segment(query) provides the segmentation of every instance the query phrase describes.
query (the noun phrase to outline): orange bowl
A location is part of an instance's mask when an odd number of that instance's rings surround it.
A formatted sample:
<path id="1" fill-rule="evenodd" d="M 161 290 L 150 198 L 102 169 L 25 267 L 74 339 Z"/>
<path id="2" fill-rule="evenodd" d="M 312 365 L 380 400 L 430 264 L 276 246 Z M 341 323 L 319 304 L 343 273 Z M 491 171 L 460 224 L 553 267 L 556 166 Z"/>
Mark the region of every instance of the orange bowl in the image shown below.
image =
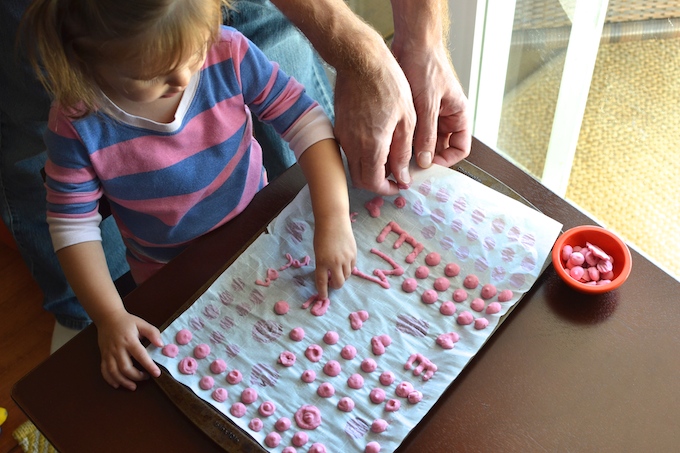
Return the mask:
<path id="1" fill-rule="evenodd" d="M 632 266 L 632 259 L 629 248 L 620 238 L 613 233 L 601 227 L 589 225 L 583 225 L 568 230 L 559 236 L 552 249 L 552 263 L 557 273 L 564 282 L 573 289 L 590 294 L 601 294 L 615 289 L 624 283 L 630 274 Z M 587 284 L 571 277 L 561 258 L 562 249 L 566 245 L 586 247 L 586 241 L 601 249 L 612 258 L 613 266 L 613 277 L 610 283 L 598 285 Z"/>

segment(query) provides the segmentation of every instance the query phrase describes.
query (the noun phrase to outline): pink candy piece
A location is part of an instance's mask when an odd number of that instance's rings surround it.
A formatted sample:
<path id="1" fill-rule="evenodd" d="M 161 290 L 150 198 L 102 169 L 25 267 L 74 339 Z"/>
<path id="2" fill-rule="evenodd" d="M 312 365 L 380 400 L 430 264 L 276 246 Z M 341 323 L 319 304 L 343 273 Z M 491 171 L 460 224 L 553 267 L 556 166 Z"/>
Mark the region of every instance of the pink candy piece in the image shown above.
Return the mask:
<path id="1" fill-rule="evenodd" d="M 342 348 L 342 349 L 340 354 L 343 359 L 347 360 L 351 360 L 356 356 L 357 352 L 356 348 L 352 345 L 347 345 Z"/>
<path id="2" fill-rule="evenodd" d="M 485 304 L 484 300 L 480 298 L 476 298 L 470 303 L 470 308 L 475 311 L 480 312 L 484 310 Z"/>
<path id="3" fill-rule="evenodd" d="M 379 443 L 375 441 L 372 441 L 365 445 L 364 453 L 379 453 L 381 449 L 381 447 Z"/>
<path id="4" fill-rule="evenodd" d="M 487 306 L 486 311 L 487 314 L 495 314 L 499 313 L 501 309 L 501 305 L 497 302 L 492 302 Z"/>
<path id="5" fill-rule="evenodd" d="M 295 354 L 289 351 L 284 351 L 279 355 L 278 362 L 282 365 L 286 367 L 290 367 L 294 365 L 296 361 L 296 357 Z"/>
<path id="6" fill-rule="evenodd" d="M 385 399 L 386 395 L 384 390 L 380 388 L 373 388 L 369 394 L 369 398 L 374 404 L 378 404 L 382 403 Z"/>
<path id="7" fill-rule="evenodd" d="M 573 248 L 572 246 L 567 244 L 563 246 L 561 253 L 561 257 L 562 261 L 568 261 L 570 257 L 573 252 Z"/>
<path id="8" fill-rule="evenodd" d="M 444 272 L 447 277 L 453 277 L 457 276 L 460 272 L 460 267 L 458 264 L 454 263 L 448 263 L 445 267 Z"/>
<path id="9" fill-rule="evenodd" d="M 446 278 L 444 277 L 440 277 L 436 279 L 435 278 L 434 286 L 433 284 L 435 290 L 438 291 L 444 291 L 448 289 L 450 285 L 450 281 Z"/>
<path id="10" fill-rule="evenodd" d="M 486 318 L 476 318 L 474 322 L 474 328 L 478 330 L 482 330 L 488 326 L 489 322 Z"/>
<path id="11" fill-rule="evenodd" d="M 214 400 L 218 402 L 225 402 L 228 397 L 228 391 L 225 389 L 220 387 L 214 390 L 211 395 Z"/>
<path id="12" fill-rule="evenodd" d="M 227 365 L 225 361 L 221 359 L 216 359 L 211 363 L 210 367 L 210 371 L 215 374 L 220 374 L 225 371 L 226 371 L 227 367 Z"/>
<path id="13" fill-rule="evenodd" d="M 289 418 L 285 417 L 281 417 L 276 421 L 275 425 L 275 429 L 280 432 L 282 432 L 286 431 L 290 428 L 291 424 L 291 420 Z"/>
<path id="14" fill-rule="evenodd" d="M 305 337 L 305 333 L 304 329 L 300 327 L 295 327 L 297 328 L 292 329 L 289 335 L 290 339 L 297 342 L 301 341 Z"/>
<path id="15" fill-rule="evenodd" d="M 399 410 L 401 405 L 400 401 L 396 399 L 390 399 L 386 402 L 385 406 L 385 410 L 388 412 L 395 412 Z"/>
<path id="16" fill-rule="evenodd" d="M 387 428 L 388 424 L 385 420 L 381 419 L 375 419 L 371 425 L 371 431 L 375 433 L 380 433 L 384 432 Z"/>
<path id="17" fill-rule="evenodd" d="M 447 301 L 442 303 L 440 307 L 440 313 L 447 316 L 453 315 L 456 311 L 456 307 L 454 303 L 450 301 Z"/>
<path id="18" fill-rule="evenodd" d="M 174 358 L 178 355 L 179 351 L 179 350 L 178 346 L 172 343 L 171 343 L 164 345 L 161 351 L 163 355 L 164 355 L 170 358 Z"/>
<path id="19" fill-rule="evenodd" d="M 292 441 L 293 445 L 297 447 L 301 447 L 305 445 L 308 441 L 308 437 L 307 433 L 303 432 L 296 432 L 293 436 Z"/>
<path id="20" fill-rule="evenodd" d="M 379 378 L 379 381 L 382 385 L 387 386 L 391 385 L 394 382 L 395 378 L 394 374 L 390 371 L 385 371 L 383 372 L 382 372 Z"/>
<path id="21" fill-rule="evenodd" d="M 469 289 L 474 289 L 478 286 L 479 282 L 479 278 L 475 275 L 473 274 L 469 274 L 471 275 L 466 276 L 463 282 L 463 286 L 464 286 Z"/>
<path id="22" fill-rule="evenodd" d="M 437 266 L 441 261 L 441 257 L 439 253 L 435 252 L 430 252 L 432 253 L 427 254 L 425 260 L 426 264 L 430 266 Z"/>
<path id="23" fill-rule="evenodd" d="M 262 420 L 258 418 L 254 418 L 249 422 L 248 427 L 252 430 L 256 432 L 260 432 L 263 427 L 263 423 Z"/>
<path id="24" fill-rule="evenodd" d="M 230 413 L 235 417 L 240 418 L 244 416 L 246 412 L 246 408 L 244 404 L 239 402 L 237 402 L 232 405 L 230 409 Z"/>
<path id="25" fill-rule="evenodd" d="M 282 301 L 277 301 L 274 305 L 274 310 L 277 315 L 282 315 L 286 314 L 289 310 L 289 305 L 286 301 L 280 300 Z"/>
<path id="26" fill-rule="evenodd" d="M 349 387 L 353 389 L 360 389 L 363 387 L 364 383 L 364 378 L 360 374 L 356 373 L 354 374 L 353 374 L 349 377 L 347 382 Z"/>
<path id="27" fill-rule="evenodd" d="M 362 361 L 362 362 L 360 366 L 362 371 L 366 372 L 367 373 L 371 373 L 376 370 L 377 366 L 377 364 L 375 360 L 371 358 L 367 358 Z"/>
<path id="28" fill-rule="evenodd" d="M 301 378 L 301 380 L 306 383 L 310 383 L 314 381 L 316 378 L 316 372 L 313 370 L 306 370 L 302 373 Z"/>
<path id="29" fill-rule="evenodd" d="M 210 354 L 210 346 L 206 344 L 200 344 L 195 347 L 193 352 L 195 357 L 198 359 L 202 359 L 206 357 Z"/>
<path id="30" fill-rule="evenodd" d="M 570 269 L 569 272 L 570 276 L 576 280 L 580 280 L 583 276 L 585 271 L 584 272 L 584 268 L 579 265 L 576 265 Z M 573 253 L 572 256 L 574 255 Z"/>
<path id="31" fill-rule="evenodd" d="M 227 375 L 226 379 L 228 383 L 234 385 L 240 383 L 242 380 L 242 373 L 238 370 L 231 370 Z"/>
<path id="32" fill-rule="evenodd" d="M 424 279 L 428 277 L 429 273 L 430 272 L 428 267 L 424 266 L 420 266 L 416 269 L 415 274 L 416 278 L 420 279 Z"/>
<path id="33" fill-rule="evenodd" d="M 188 344 L 191 340 L 193 336 L 191 332 L 192 331 L 190 331 L 186 329 L 181 329 L 183 330 L 178 331 L 175 338 L 176 342 L 180 345 L 184 345 Z"/>
<path id="34" fill-rule="evenodd" d="M 405 292 L 410 293 L 414 292 L 417 288 L 418 284 L 416 280 L 412 278 L 408 278 L 403 281 L 402 286 L 402 290 Z"/>
<path id="35" fill-rule="evenodd" d="M 258 409 L 259 414 L 265 417 L 266 417 L 272 416 L 276 409 L 276 405 L 272 402 L 270 401 L 266 401 L 262 403 Z"/>
<path id="36" fill-rule="evenodd" d="M 491 284 L 484 284 L 481 290 L 481 297 L 484 299 L 489 299 L 493 297 L 497 294 L 497 290 L 495 286 Z"/>
<path id="37" fill-rule="evenodd" d="M 511 300 L 513 296 L 513 292 L 508 289 L 506 289 L 501 291 L 498 295 L 498 301 L 501 302 L 506 302 Z"/>
<path id="38" fill-rule="evenodd" d="M 323 349 L 318 345 L 315 344 L 308 346 L 305 352 L 305 357 L 312 362 L 316 362 L 320 361 L 323 355 Z"/>
<path id="39" fill-rule="evenodd" d="M 339 335 L 337 332 L 333 331 L 329 331 L 324 335 L 323 340 L 324 342 L 329 345 L 335 345 L 339 340 Z"/>
<path id="40" fill-rule="evenodd" d="M 468 296 L 467 292 L 463 289 L 459 288 L 453 291 L 453 300 L 456 302 L 462 302 L 466 300 Z"/>
<path id="41" fill-rule="evenodd" d="M 178 369 L 182 374 L 189 375 L 193 375 L 196 371 L 198 367 L 197 363 L 195 359 L 191 357 L 185 357 L 180 361 L 178 365 Z"/>
<path id="42" fill-rule="evenodd" d="M 340 363 L 334 360 L 330 360 L 324 365 L 323 370 L 325 374 L 331 377 L 334 377 L 339 375 L 341 371 L 341 368 Z"/>
<path id="43" fill-rule="evenodd" d="M 574 252 L 570 255 L 569 259 L 569 263 L 573 266 L 581 266 L 585 261 L 585 259 L 584 255 L 580 252 Z"/>
<path id="44" fill-rule="evenodd" d="M 350 398 L 348 397 L 344 397 L 339 400 L 337 407 L 338 409 L 344 412 L 350 412 L 354 409 L 355 405 L 354 401 Z"/>
<path id="45" fill-rule="evenodd" d="M 323 383 L 318 387 L 317 392 L 317 394 L 323 398 L 327 398 L 333 396 L 335 392 L 335 390 L 332 384 L 328 383 Z"/>
<path id="46" fill-rule="evenodd" d="M 473 315 L 468 311 L 463 311 L 458 315 L 457 319 L 457 323 L 461 325 L 468 325 L 472 323 L 474 319 Z"/>
<path id="47" fill-rule="evenodd" d="M 258 396 L 257 392 L 255 389 L 251 388 L 247 388 L 242 391 L 241 396 L 241 402 L 245 404 L 251 404 L 257 400 Z"/>
<path id="48" fill-rule="evenodd" d="M 281 437 L 279 433 L 275 432 L 270 432 L 265 438 L 265 443 L 268 447 L 272 448 L 276 447 L 280 444 L 281 440 Z"/>
<path id="49" fill-rule="evenodd" d="M 205 376 L 200 379 L 199 383 L 199 387 L 204 390 L 208 390 L 213 388 L 214 384 L 214 380 L 215 379 L 210 376 Z"/>
<path id="50" fill-rule="evenodd" d="M 437 299 L 437 292 L 433 290 L 427 290 L 422 294 L 421 298 L 422 302 L 426 304 L 433 304 Z"/>

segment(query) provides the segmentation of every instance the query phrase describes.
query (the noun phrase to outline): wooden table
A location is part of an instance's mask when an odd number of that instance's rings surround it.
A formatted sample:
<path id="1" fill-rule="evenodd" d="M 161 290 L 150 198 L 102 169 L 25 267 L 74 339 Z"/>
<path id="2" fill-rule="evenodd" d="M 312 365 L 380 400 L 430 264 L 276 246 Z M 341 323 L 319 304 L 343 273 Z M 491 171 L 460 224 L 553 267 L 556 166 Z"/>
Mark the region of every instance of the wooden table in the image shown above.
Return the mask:
<path id="1" fill-rule="evenodd" d="M 676 451 L 680 446 L 680 388 L 680 283 L 633 250 L 633 271 L 628 281 L 618 290 L 602 296 L 587 296 L 569 289 L 550 267 L 401 446 L 399 452 L 506 451 Z M 219 452 L 218 446 L 193 425 L 151 380 L 141 384 L 136 392 L 112 389 L 101 377 L 95 327 L 88 328 L 17 383 L 11 396 L 60 452 Z M 205 237 L 124 299 L 129 310 L 160 326 L 234 256 L 242 252 L 252 238 L 296 194 L 304 182 L 299 169 L 292 169 L 261 192 L 244 213 L 225 227 Z M 469 160 L 512 188 L 547 215 L 563 223 L 565 228 L 594 222 L 486 146 L 475 140 Z"/>

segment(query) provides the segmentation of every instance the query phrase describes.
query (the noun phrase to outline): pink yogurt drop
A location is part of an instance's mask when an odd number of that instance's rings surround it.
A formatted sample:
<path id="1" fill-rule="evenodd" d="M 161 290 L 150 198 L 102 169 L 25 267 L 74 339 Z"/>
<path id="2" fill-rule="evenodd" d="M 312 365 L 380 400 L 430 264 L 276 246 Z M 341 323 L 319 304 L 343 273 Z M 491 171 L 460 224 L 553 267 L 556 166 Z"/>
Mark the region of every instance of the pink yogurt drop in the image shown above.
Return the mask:
<path id="1" fill-rule="evenodd" d="M 334 377 L 339 375 L 341 371 L 341 368 L 340 363 L 334 360 L 330 360 L 324 365 L 323 370 L 325 374 L 331 377 Z"/>
<path id="2" fill-rule="evenodd" d="M 345 412 L 350 412 L 354 409 L 355 405 L 354 401 L 350 398 L 348 397 L 344 397 L 339 400 L 337 407 L 340 411 Z"/>
<path id="3" fill-rule="evenodd" d="M 438 336 L 436 340 L 436 344 L 437 344 L 444 349 L 450 349 L 454 348 L 455 344 L 459 339 L 459 335 L 453 331 L 449 333 L 445 333 Z"/>
<path id="4" fill-rule="evenodd" d="M 498 301 L 501 302 L 506 302 L 511 300 L 513 296 L 513 294 L 512 290 L 506 289 L 501 291 L 498 295 Z"/>
<path id="5" fill-rule="evenodd" d="M 420 266 L 416 269 L 415 274 L 416 278 L 420 279 L 424 279 L 428 277 L 430 271 L 428 270 L 430 269 L 425 266 Z"/>
<path id="6" fill-rule="evenodd" d="M 450 301 L 445 301 L 440 307 L 440 312 L 442 315 L 449 316 L 453 315 L 456 311 L 456 307 L 454 303 Z"/>
<path id="7" fill-rule="evenodd" d="M 448 278 L 442 277 L 438 277 L 440 278 L 435 279 L 434 285 L 433 285 L 435 290 L 438 291 L 444 291 L 448 289 L 450 285 L 450 280 L 449 282 Z"/>
<path id="8" fill-rule="evenodd" d="M 186 357 L 179 361 L 178 368 L 179 372 L 186 375 L 193 375 L 196 371 L 198 367 L 196 360 L 192 357 Z"/>
<path id="9" fill-rule="evenodd" d="M 342 349 L 340 354 L 343 359 L 347 360 L 351 360 L 356 356 L 357 352 L 356 348 L 352 345 L 347 345 L 342 348 Z"/>
<path id="10" fill-rule="evenodd" d="M 265 438 L 265 443 L 268 447 L 272 448 L 276 447 L 280 444 L 281 440 L 281 438 L 280 434 L 274 431 L 275 432 L 270 432 Z"/>
<path id="11" fill-rule="evenodd" d="M 164 355 L 170 358 L 174 358 L 178 355 L 179 351 L 179 350 L 178 346 L 172 343 L 167 343 L 169 344 L 164 345 L 161 351 L 163 355 Z"/>
<path id="12" fill-rule="evenodd" d="M 329 331 L 324 335 L 323 340 L 324 342 L 329 345 L 335 345 L 339 340 L 339 335 L 337 332 L 333 331 Z"/>
<path id="13" fill-rule="evenodd" d="M 326 446 L 320 443 L 313 443 L 308 452 L 309 453 L 326 453 L 327 451 Z"/>
<path id="14" fill-rule="evenodd" d="M 408 400 L 410 404 L 416 404 L 420 402 L 422 400 L 423 396 L 422 392 L 415 390 L 412 392 L 408 394 L 407 400 Z"/>
<path id="15" fill-rule="evenodd" d="M 421 298 L 422 302 L 426 304 L 433 304 L 437 299 L 437 292 L 433 290 L 427 290 L 422 294 Z"/>
<path id="16" fill-rule="evenodd" d="M 316 377 L 316 372 L 313 370 L 306 370 L 302 373 L 301 378 L 301 380 L 306 383 L 310 383 L 315 381 Z"/>
<path id="17" fill-rule="evenodd" d="M 396 395 L 400 397 L 404 398 L 408 397 L 408 394 L 412 392 L 414 390 L 413 386 L 410 382 L 406 381 L 403 381 L 399 384 L 398 384 L 395 390 Z"/>
<path id="18" fill-rule="evenodd" d="M 221 359 L 216 359 L 211 363 L 210 367 L 210 371 L 215 374 L 220 374 L 227 370 L 227 365 L 225 361 Z"/>
<path id="19" fill-rule="evenodd" d="M 256 432 L 257 432 L 261 431 L 263 427 L 263 423 L 261 419 L 257 418 L 254 418 L 249 422 L 248 427 L 252 430 Z"/>
<path id="20" fill-rule="evenodd" d="M 471 324 L 474 320 L 473 314 L 468 311 L 464 311 L 459 314 L 457 319 L 457 323 L 461 325 L 467 325 Z"/>
<path id="21" fill-rule="evenodd" d="M 390 371 L 383 371 L 379 377 L 379 381 L 382 385 L 387 386 L 391 385 L 394 382 L 395 378 L 395 374 Z"/>
<path id="22" fill-rule="evenodd" d="M 360 374 L 356 373 L 350 376 L 347 381 L 349 387 L 353 389 L 360 389 L 363 387 L 364 383 L 364 378 Z"/>
<path id="23" fill-rule="evenodd" d="M 294 365 L 296 361 L 296 357 L 295 354 L 289 351 L 283 351 L 279 356 L 278 360 L 279 361 L 277 362 L 286 367 L 290 367 Z"/>
<path id="24" fill-rule="evenodd" d="M 297 328 L 292 329 L 289 335 L 290 339 L 297 342 L 301 341 L 305 337 L 305 333 L 304 329 L 300 327 L 295 327 Z"/>
<path id="25" fill-rule="evenodd" d="M 476 318 L 474 322 L 474 328 L 478 330 L 482 330 L 486 328 L 489 324 L 489 321 L 485 318 Z"/>
<path id="26" fill-rule="evenodd" d="M 238 370 L 231 370 L 227 375 L 226 379 L 228 383 L 233 385 L 237 384 L 241 382 L 243 377 L 241 372 Z"/>
<path id="27" fill-rule="evenodd" d="M 291 421 L 289 418 L 285 417 L 281 417 L 276 421 L 275 425 L 275 429 L 280 432 L 283 432 L 288 430 L 291 426 Z"/>
<path id="28" fill-rule="evenodd" d="M 381 449 L 381 447 L 379 443 L 375 441 L 372 441 L 365 445 L 364 453 L 379 453 Z"/>
<path id="29" fill-rule="evenodd" d="M 272 415 L 276 410 L 276 406 L 273 402 L 269 401 L 266 401 L 262 403 L 258 409 L 259 414 L 264 417 L 268 417 Z"/>
<path id="30" fill-rule="evenodd" d="M 386 395 L 384 390 L 380 388 L 375 388 L 370 391 L 369 395 L 369 399 L 375 404 L 381 404 L 385 399 Z"/>
<path id="31" fill-rule="evenodd" d="M 437 266 L 441 261 L 441 257 L 439 253 L 435 252 L 430 252 L 432 253 L 427 254 L 425 260 L 426 264 L 429 266 Z"/>
<path id="32" fill-rule="evenodd" d="M 474 289 L 478 286 L 479 282 L 479 278 L 475 275 L 471 274 L 466 276 L 463 282 L 463 286 L 464 286 L 469 289 Z"/>
<path id="33" fill-rule="evenodd" d="M 204 343 L 200 344 L 195 347 L 193 353 L 195 358 L 199 359 L 203 359 L 209 355 L 210 353 L 210 346 Z"/>
<path id="34" fill-rule="evenodd" d="M 362 362 L 360 366 L 362 371 L 366 372 L 367 373 L 371 373 L 376 370 L 377 366 L 377 364 L 375 360 L 371 358 L 367 358 L 362 361 Z"/>
<path id="35" fill-rule="evenodd" d="M 493 297 L 497 294 L 497 290 L 495 286 L 492 284 L 484 284 L 481 290 L 481 297 L 484 299 L 489 299 Z"/>
<path id="36" fill-rule="evenodd" d="M 448 277 L 454 277 L 460 274 L 460 267 L 458 264 L 454 263 L 449 263 L 445 266 L 444 270 L 444 274 Z"/>
<path id="37" fill-rule="evenodd" d="M 385 404 L 385 410 L 388 412 L 395 412 L 399 410 L 401 405 L 400 401 L 396 399 L 389 399 Z"/>
<path id="38" fill-rule="evenodd" d="M 181 345 L 185 345 L 189 343 L 193 337 L 192 332 L 187 329 L 183 329 L 179 331 L 178 331 L 175 338 L 177 344 Z"/>
<path id="39" fill-rule="evenodd" d="M 480 312 L 484 310 L 485 304 L 484 300 L 480 298 L 476 298 L 470 303 L 470 308 L 475 311 Z"/>
<path id="40" fill-rule="evenodd" d="M 284 450 L 283 448 L 282 453 L 297 453 L 297 451 L 294 447 L 290 446 L 286 446 L 288 447 L 284 447 Z"/>
<path id="41" fill-rule="evenodd" d="M 463 289 L 459 288 L 453 291 L 453 300 L 456 302 L 462 302 L 466 300 L 468 296 L 467 292 Z"/>
<path id="42" fill-rule="evenodd" d="M 411 293 L 415 291 L 417 289 L 418 285 L 417 281 L 413 278 L 407 278 L 403 281 L 402 285 L 402 289 L 404 292 Z"/>
<path id="43" fill-rule="evenodd" d="M 315 344 L 308 346 L 305 352 L 305 357 L 312 362 L 316 362 L 320 361 L 323 355 L 323 349 L 318 345 Z"/>
<path id="44" fill-rule="evenodd" d="M 274 310 L 277 315 L 282 315 L 286 314 L 289 310 L 289 305 L 286 301 L 280 300 L 281 301 L 277 301 L 274 305 Z"/>
<path id="45" fill-rule="evenodd" d="M 246 412 L 246 408 L 244 404 L 240 402 L 236 402 L 231 406 L 230 411 L 231 415 L 235 417 L 240 418 L 244 416 Z"/>
<path id="46" fill-rule="evenodd" d="M 205 376 L 200 379 L 199 383 L 199 387 L 204 390 L 209 390 L 213 388 L 214 386 L 214 380 L 215 379 L 210 376 Z"/>
<path id="47" fill-rule="evenodd" d="M 332 384 L 325 382 L 327 383 L 323 383 L 318 387 L 317 392 L 317 394 L 321 397 L 325 398 L 329 398 L 335 394 L 335 390 Z"/>
<path id="48" fill-rule="evenodd" d="M 251 404 L 257 400 L 258 396 L 257 391 L 253 388 L 248 388 L 244 389 L 241 394 L 241 402 L 245 404 Z"/>
<path id="49" fill-rule="evenodd" d="M 401 209 L 405 207 L 406 203 L 406 199 L 402 196 L 397 196 L 394 201 L 394 206 L 399 209 Z"/>
<path id="50" fill-rule="evenodd" d="M 308 437 L 307 433 L 300 431 L 301 432 L 296 432 L 293 436 L 292 441 L 293 445 L 297 447 L 301 447 L 305 445 L 308 441 Z"/>
<path id="51" fill-rule="evenodd" d="M 492 302 L 487 306 L 486 311 L 487 314 L 495 314 L 499 313 L 501 309 L 501 305 L 497 302 Z"/>
<path id="52" fill-rule="evenodd" d="M 294 416 L 295 421 L 298 427 L 302 429 L 309 430 L 313 430 L 320 426 L 322 421 L 321 416 L 320 410 L 316 406 L 310 405 L 302 405 L 296 412 Z"/>
<path id="53" fill-rule="evenodd" d="M 228 392 L 226 389 L 219 387 L 213 391 L 211 396 L 215 401 L 220 402 L 225 402 L 228 397 Z"/>
<path id="54" fill-rule="evenodd" d="M 384 432 L 387 428 L 388 424 L 387 423 L 384 419 L 375 419 L 371 425 L 371 431 L 375 433 L 380 433 Z"/>

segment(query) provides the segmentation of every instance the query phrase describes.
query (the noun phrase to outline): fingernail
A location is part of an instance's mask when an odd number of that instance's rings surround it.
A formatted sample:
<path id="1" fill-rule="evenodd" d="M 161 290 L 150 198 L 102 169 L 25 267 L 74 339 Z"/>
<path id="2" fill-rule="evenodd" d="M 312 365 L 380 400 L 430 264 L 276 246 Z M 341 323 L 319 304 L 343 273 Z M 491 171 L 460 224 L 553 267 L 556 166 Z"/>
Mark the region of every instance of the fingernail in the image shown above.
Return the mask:
<path id="1" fill-rule="evenodd" d="M 418 165 L 423 168 L 428 168 L 432 163 L 432 157 L 430 153 L 428 152 L 420 152 L 417 157 Z"/>
<path id="2" fill-rule="evenodd" d="M 404 167 L 400 172 L 400 179 L 402 184 L 409 185 L 411 182 L 410 174 L 408 168 L 409 167 Z"/>

